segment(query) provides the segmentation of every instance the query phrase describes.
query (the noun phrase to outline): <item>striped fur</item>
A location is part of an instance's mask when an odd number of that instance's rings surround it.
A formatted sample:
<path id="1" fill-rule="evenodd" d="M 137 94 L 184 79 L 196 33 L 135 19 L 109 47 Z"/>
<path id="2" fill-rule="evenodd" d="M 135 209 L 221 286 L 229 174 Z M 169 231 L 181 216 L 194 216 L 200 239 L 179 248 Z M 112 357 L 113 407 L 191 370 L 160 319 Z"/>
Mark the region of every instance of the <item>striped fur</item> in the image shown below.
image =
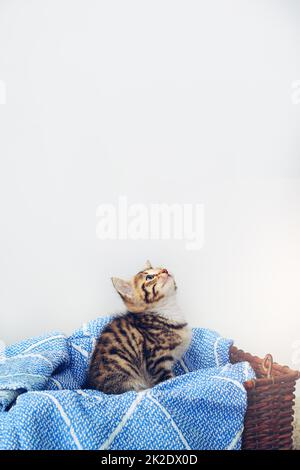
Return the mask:
<path id="1" fill-rule="evenodd" d="M 140 272 L 130 281 L 124 281 L 113 277 L 113 284 L 121 296 L 128 310 L 125 314 L 116 317 L 106 326 L 98 340 L 91 361 L 89 373 L 89 386 L 107 393 L 117 394 L 132 390 L 141 391 L 173 377 L 172 368 L 174 362 L 180 358 L 189 345 L 190 339 L 190 330 L 183 318 L 176 303 L 176 285 L 174 279 L 166 269 L 158 268 L 154 269 L 148 264 L 145 270 Z"/>

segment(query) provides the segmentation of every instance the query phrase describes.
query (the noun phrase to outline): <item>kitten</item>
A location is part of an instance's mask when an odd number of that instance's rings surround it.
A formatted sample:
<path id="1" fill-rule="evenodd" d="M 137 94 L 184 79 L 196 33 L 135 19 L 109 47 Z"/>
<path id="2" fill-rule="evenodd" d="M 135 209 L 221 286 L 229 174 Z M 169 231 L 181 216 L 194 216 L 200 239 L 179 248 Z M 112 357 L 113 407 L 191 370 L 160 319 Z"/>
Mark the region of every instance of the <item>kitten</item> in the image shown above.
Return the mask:
<path id="1" fill-rule="evenodd" d="M 146 389 L 173 377 L 172 366 L 183 354 L 189 346 L 191 335 L 191 331 L 184 319 L 176 301 L 176 286 L 174 278 L 165 268 L 153 268 L 148 261 L 145 269 L 136 274 L 130 281 L 125 281 L 118 278 L 112 278 L 113 285 L 123 300 L 128 310 L 125 314 L 116 317 L 105 327 L 97 341 L 91 360 L 89 372 L 89 386 L 109 394 L 118 394 L 133 390 L 138 391 Z"/>

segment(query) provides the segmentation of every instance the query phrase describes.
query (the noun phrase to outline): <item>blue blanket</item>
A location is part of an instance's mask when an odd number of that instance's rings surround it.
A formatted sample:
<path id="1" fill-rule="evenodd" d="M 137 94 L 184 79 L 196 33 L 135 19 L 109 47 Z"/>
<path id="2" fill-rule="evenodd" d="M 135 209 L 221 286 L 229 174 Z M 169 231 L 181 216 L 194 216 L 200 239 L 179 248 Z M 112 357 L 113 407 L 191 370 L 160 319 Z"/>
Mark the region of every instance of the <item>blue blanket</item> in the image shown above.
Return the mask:
<path id="1" fill-rule="evenodd" d="M 106 395 L 101 392 L 82 389 L 85 382 L 89 361 L 96 339 L 111 317 L 97 318 L 68 337 L 58 332 L 26 340 L 6 348 L 0 355 L 0 449 L 158 449 L 240 449 L 243 421 L 248 399 L 242 383 L 254 377 L 254 372 L 246 361 L 232 366 L 229 362 L 229 351 L 232 341 L 221 337 L 213 331 L 199 328 L 194 329 L 191 346 L 181 361 L 175 365 L 176 377 L 143 392 L 130 392 L 120 395 Z"/>

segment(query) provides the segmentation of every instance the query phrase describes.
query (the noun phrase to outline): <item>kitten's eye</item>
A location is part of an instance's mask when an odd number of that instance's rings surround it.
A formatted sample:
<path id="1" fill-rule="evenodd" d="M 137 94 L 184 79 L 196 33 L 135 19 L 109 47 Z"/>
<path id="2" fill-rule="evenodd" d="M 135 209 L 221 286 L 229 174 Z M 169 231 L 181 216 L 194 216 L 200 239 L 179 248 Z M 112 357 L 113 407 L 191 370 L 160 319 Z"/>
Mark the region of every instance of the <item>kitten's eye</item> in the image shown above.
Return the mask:
<path id="1" fill-rule="evenodd" d="M 146 277 L 146 281 L 154 279 L 154 275 L 147 275 Z"/>

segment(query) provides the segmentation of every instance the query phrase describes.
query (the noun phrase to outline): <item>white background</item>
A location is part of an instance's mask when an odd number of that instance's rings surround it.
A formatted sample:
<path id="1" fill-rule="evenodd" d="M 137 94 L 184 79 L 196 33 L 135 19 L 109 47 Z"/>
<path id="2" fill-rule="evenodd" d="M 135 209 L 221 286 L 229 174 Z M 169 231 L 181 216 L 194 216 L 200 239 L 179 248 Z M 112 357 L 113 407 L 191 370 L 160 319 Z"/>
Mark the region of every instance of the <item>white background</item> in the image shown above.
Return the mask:
<path id="1" fill-rule="evenodd" d="M 123 308 L 109 281 L 112 275 L 127 277 L 140 270 L 146 258 L 169 268 L 176 274 L 181 305 L 192 325 L 212 328 L 234 339 L 237 345 L 259 356 L 271 351 L 278 361 L 300 367 L 300 354 L 295 354 L 296 341 L 300 352 L 300 133 L 300 104 L 293 103 L 292 83 L 300 78 L 300 4 L 297 0 L 148 1 L 0 0 L 0 79 L 6 83 L 7 99 L 0 109 L 0 336 L 7 343 L 51 330 L 70 332 L 85 321 Z M 96 236 L 96 210 L 100 203 L 117 203 L 119 195 L 127 196 L 129 203 L 203 203 L 205 207 L 205 245 L 201 251 L 187 251 L 182 241 L 100 241 Z"/>

